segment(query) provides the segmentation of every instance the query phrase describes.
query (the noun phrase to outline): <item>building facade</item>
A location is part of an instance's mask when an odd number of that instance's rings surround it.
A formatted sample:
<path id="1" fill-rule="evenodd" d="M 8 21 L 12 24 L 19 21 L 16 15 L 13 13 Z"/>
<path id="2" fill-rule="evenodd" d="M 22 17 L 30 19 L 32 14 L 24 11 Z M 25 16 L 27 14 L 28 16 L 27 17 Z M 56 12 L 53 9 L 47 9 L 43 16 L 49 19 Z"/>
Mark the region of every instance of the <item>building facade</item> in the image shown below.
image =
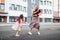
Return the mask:
<path id="1" fill-rule="evenodd" d="M 28 0 L 28 10 L 27 8 L 28 12 L 27 10 L 28 14 L 28 18 L 27 18 L 29 23 L 30 21 L 31 23 L 32 13 L 32 8 L 34 4 L 37 4 L 39 7 L 40 10 L 41 8 L 42 14 L 40 17 L 40 22 L 44 23 L 51 22 L 49 23 L 53 22 L 53 0 Z"/>
<path id="2" fill-rule="evenodd" d="M 5 0 L 0 0 L 0 22 L 7 22 L 7 17 L 8 13 L 5 13 Z"/>
<path id="3" fill-rule="evenodd" d="M 60 0 L 54 0 L 54 3 L 53 8 L 54 6 L 53 15 L 53 22 L 56 23 L 60 23 Z"/>
<path id="4" fill-rule="evenodd" d="M 42 11 L 42 15 L 40 17 L 40 22 L 47 23 L 52 23 L 53 21 L 53 0 L 40 0 L 39 2 L 39 6 Z"/>
<path id="5" fill-rule="evenodd" d="M 58 20 L 60 24 L 60 0 L 58 0 L 58 10 L 59 16 L 59 20 Z"/>
<path id="6" fill-rule="evenodd" d="M 26 20 L 27 14 L 27 2 L 24 1 L 26 0 L 17 0 L 19 1 L 15 0 L 11 1 L 13 0 L 0 0 L 0 22 L 10 23 L 11 22 L 15 22 L 15 19 L 21 14 L 23 14 Z"/>
<path id="7" fill-rule="evenodd" d="M 59 8 L 60 4 L 60 0 L 17 0 L 19 1 L 15 0 L 11 1 L 13 0 L 0 0 L 0 22 L 10 23 L 11 22 L 15 22 L 15 19 L 21 14 L 25 15 L 24 16 L 25 22 L 31 22 L 32 18 L 32 9 L 35 3 L 36 4 L 39 6 L 39 10 L 40 8 L 42 12 L 40 13 L 43 15 L 39 16 L 40 21 L 39 19 L 39 21 L 42 23 L 52 23 L 58 21 L 57 18 L 59 19 L 60 15 L 60 6 Z M 58 6 L 58 4 L 59 4 L 59 5 Z"/>

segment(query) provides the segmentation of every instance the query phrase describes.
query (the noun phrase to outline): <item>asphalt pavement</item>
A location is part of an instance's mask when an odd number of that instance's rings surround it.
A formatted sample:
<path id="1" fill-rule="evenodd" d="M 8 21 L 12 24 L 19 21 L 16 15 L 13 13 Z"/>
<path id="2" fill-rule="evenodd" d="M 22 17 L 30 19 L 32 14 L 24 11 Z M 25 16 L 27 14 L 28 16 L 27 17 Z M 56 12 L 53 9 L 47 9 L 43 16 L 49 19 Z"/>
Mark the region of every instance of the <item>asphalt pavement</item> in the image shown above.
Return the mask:
<path id="1" fill-rule="evenodd" d="M 55 25 L 49 24 L 50 25 L 47 24 L 43 25 L 42 23 L 40 30 L 41 35 L 37 35 L 37 30 L 34 28 L 32 31 L 33 35 L 29 35 L 28 32 L 29 25 L 23 25 L 22 29 L 20 33 L 20 36 L 18 37 L 15 36 L 16 31 L 11 28 L 12 25 L 7 25 L 9 26 L 5 25 L 0 26 L 0 40 L 60 40 L 60 24 L 53 24 Z"/>

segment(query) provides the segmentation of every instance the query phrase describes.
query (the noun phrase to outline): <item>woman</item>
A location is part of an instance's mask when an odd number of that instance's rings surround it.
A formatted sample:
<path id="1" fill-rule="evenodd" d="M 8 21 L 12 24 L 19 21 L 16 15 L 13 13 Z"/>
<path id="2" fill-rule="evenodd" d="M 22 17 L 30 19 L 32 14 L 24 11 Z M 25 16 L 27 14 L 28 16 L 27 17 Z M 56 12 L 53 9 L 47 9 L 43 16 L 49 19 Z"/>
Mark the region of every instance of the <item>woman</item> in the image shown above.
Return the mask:
<path id="1" fill-rule="evenodd" d="M 33 28 L 37 28 L 38 34 L 39 36 L 40 34 L 40 28 L 39 21 L 39 17 L 41 14 L 41 12 L 38 6 L 39 5 L 34 5 L 33 9 L 32 18 L 32 22 L 30 24 L 29 30 L 28 34 L 32 35 L 32 30 Z"/>
<path id="2" fill-rule="evenodd" d="M 22 25 L 21 24 L 23 20 L 23 15 L 22 14 L 16 19 L 16 23 L 11 27 L 15 30 L 16 30 L 16 36 L 20 36 L 19 33 L 21 31 L 21 27 Z"/>

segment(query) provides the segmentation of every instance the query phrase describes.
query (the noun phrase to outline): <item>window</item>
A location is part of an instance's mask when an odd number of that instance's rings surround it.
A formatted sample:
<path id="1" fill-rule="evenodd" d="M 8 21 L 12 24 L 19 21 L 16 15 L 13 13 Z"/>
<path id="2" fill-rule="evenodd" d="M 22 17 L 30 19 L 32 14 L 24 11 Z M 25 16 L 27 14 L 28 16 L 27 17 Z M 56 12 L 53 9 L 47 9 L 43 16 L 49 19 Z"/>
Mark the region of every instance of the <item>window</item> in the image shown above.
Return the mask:
<path id="1" fill-rule="evenodd" d="M 11 4 L 10 10 L 16 10 L 15 5 L 16 4 Z"/>
<path id="2" fill-rule="evenodd" d="M 51 22 L 52 19 L 50 18 L 45 18 L 45 22 Z"/>
<path id="3" fill-rule="evenodd" d="M 26 7 L 23 7 L 23 11 L 26 12 Z"/>
<path id="4" fill-rule="evenodd" d="M 46 9 L 47 13 L 48 15 L 49 13 L 49 9 Z"/>
<path id="5" fill-rule="evenodd" d="M 44 5 L 46 5 L 46 1 L 44 1 Z"/>
<path id="6" fill-rule="evenodd" d="M 25 22 L 27 22 L 27 17 L 25 17 Z"/>
<path id="7" fill-rule="evenodd" d="M 48 13 L 47 12 L 47 9 L 44 9 L 44 14 Z"/>
<path id="8" fill-rule="evenodd" d="M 11 4 L 11 7 L 8 8 L 11 10 L 22 11 L 22 5 L 19 5 Z"/>
<path id="9" fill-rule="evenodd" d="M 47 8 L 47 13 L 50 14 L 52 14 L 52 10 L 48 9 Z"/>
<path id="10" fill-rule="evenodd" d="M 0 4 L 0 9 L 3 10 L 5 9 L 5 4 Z"/>
<path id="11" fill-rule="evenodd" d="M 15 9 L 15 5 L 13 4 L 11 6 L 13 11 Z"/>
<path id="12" fill-rule="evenodd" d="M 10 10 L 12 10 L 12 7 L 9 7 Z"/>
<path id="13" fill-rule="evenodd" d="M 44 21 L 42 20 L 44 19 L 40 18 L 40 22 Z"/>
<path id="14" fill-rule="evenodd" d="M 51 7 L 52 3 L 50 0 L 50 5 Z"/>
<path id="15" fill-rule="evenodd" d="M 47 14 L 51 14 L 53 12 L 49 9 L 44 9 L 44 13 Z"/>
<path id="16" fill-rule="evenodd" d="M 52 10 L 48 10 L 50 11 L 50 14 L 52 14 Z"/>
<path id="17" fill-rule="evenodd" d="M 10 23 L 11 22 L 15 22 L 15 21 L 17 17 L 11 16 L 9 18 Z"/>
<path id="18" fill-rule="evenodd" d="M 49 5 L 49 1 L 47 1 L 47 5 Z"/>
<path id="19" fill-rule="evenodd" d="M 17 12 L 18 11 L 20 10 L 20 5 L 16 5 Z"/>
<path id="20" fill-rule="evenodd" d="M 20 5 L 20 11 L 22 11 L 22 5 Z"/>
<path id="21" fill-rule="evenodd" d="M 47 5 L 50 5 L 51 7 L 52 3 L 51 1 L 47 1 Z"/>
<path id="22" fill-rule="evenodd" d="M 43 5 L 43 1 L 41 0 L 40 3 L 42 5 Z"/>

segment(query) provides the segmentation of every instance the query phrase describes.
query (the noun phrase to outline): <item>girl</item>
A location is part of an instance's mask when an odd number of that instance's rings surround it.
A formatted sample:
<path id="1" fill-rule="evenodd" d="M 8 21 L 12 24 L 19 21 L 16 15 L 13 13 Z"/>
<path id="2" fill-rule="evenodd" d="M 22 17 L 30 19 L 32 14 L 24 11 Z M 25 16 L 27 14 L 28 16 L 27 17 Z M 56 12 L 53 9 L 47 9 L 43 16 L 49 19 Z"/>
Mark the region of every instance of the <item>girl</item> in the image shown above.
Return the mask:
<path id="1" fill-rule="evenodd" d="M 30 26 L 28 34 L 32 35 L 32 30 L 33 28 L 37 28 L 38 35 L 40 35 L 40 27 L 39 22 L 38 18 L 39 20 L 39 15 L 41 15 L 40 11 L 41 13 L 41 10 L 39 10 L 38 5 L 34 5 L 33 9 L 32 18 L 32 23 L 31 21 Z"/>
<path id="2" fill-rule="evenodd" d="M 21 24 L 23 20 L 23 15 L 22 14 L 16 19 L 16 23 L 11 27 L 15 30 L 16 30 L 16 36 L 20 36 L 19 33 L 21 30 Z"/>

